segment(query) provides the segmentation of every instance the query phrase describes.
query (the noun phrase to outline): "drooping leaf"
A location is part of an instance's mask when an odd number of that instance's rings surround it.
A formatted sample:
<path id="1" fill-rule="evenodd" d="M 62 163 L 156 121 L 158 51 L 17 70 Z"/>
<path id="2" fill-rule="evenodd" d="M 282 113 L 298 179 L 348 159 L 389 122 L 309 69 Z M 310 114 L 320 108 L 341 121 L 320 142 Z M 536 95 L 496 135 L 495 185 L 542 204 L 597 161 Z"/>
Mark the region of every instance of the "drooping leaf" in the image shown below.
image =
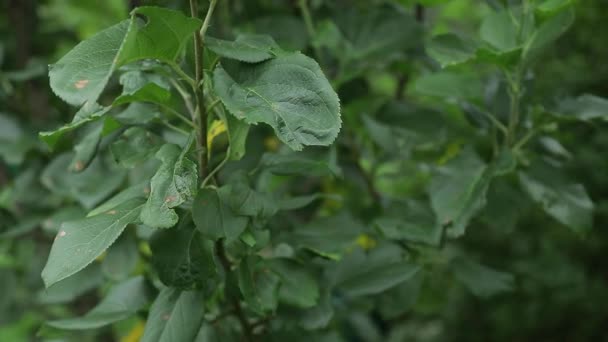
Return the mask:
<path id="1" fill-rule="evenodd" d="M 80 172 L 88 166 L 96 155 L 99 144 L 101 140 L 104 125 L 96 122 L 85 134 L 83 138 L 74 147 L 75 154 L 70 165 L 69 169 L 74 172 Z"/>
<path id="2" fill-rule="evenodd" d="M 459 280 L 475 295 L 481 297 L 489 297 L 504 292 L 512 290 L 514 286 L 514 277 L 508 273 L 494 270 L 467 258 L 461 257 L 457 257 L 451 264 L 455 276 Z"/>
<path id="3" fill-rule="evenodd" d="M 116 281 L 123 280 L 129 277 L 137 265 L 139 254 L 136 241 L 134 234 L 123 234 L 118 238 L 116 242 L 109 247 L 102 262 L 102 270 L 104 275 L 108 278 Z"/>
<path id="4" fill-rule="evenodd" d="M 330 274 L 328 274 L 334 287 L 346 295 L 351 297 L 355 297 L 380 293 L 397 285 L 411 278 L 420 270 L 420 266 L 416 264 L 405 260 L 401 254 L 400 249 L 392 245 L 386 245 L 371 249 L 367 255 L 362 249 L 356 249 L 350 254 L 344 257 L 336 266 L 329 270 Z"/>
<path id="5" fill-rule="evenodd" d="M 205 188 L 199 191 L 192 205 L 193 219 L 198 230 L 204 235 L 216 240 L 222 238 L 226 238 L 227 242 L 235 241 L 245 229 L 248 222 L 248 217 L 237 215 L 229 205 L 223 201 L 216 189 Z"/>
<path id="6" fill-rule="evenodd" d="M 169 104 L 171 99 L 171 93 L 166 89 L 160 86 L 155 83 L 149 83 L 130 94 L 124 94 L 115 99 L 112 105 L 117 106 L 129 103 L 136 102 L 148 102 L 158 104 Z"/>
<path id="7" fill-rule="evenodd" d="M 154 228 L 169 228 L 175 225 L 178 221 L 178 217 L 173 208 L 178 206 L 185 202 L 192 200 L 196 192 L 197 180 L 197 168 L 196 164 L 186 157 L 192 142 L 192 136 L 182 152 L 178 146 L 171 144 L 164 144 L 156 154 L 156 156 L 162 163 L 151 181 L 151 191 L 148 199 L 141 212 L 141 219 L 144 224 Z"/>
<path id="8" fill-rule="evenodd" d="M 58 233 L 54 242 L 46 265 L 42 273 L 42 277 L 47 287 L 78 272 L 88 265 L 106 250 L 121 234 L 127 225 L 137 221 L 142 207 L 142 201 L 138 199 L 133 199 L 107 212 L 78 221 L 64 223 Z"/>
<path id="9" fill-rule="evenodd" d="M 545 212 L 549 215 L 578 233 L 584 233 L 589 231 L 592 226 L 594 204 L 587 193 L 583 185 L 578 183 L 573 183 L 560 174 L 560 171 L 545 164 L 536 164 L 527 172 L 520 172 L 518 177 L 523 188 L 534 201 L 540 204 Z"/>
<path id="10" fill-rule="evenodd" d="M 88 266 L 80 272 L 77 273 L 56 283 L 48 288 L 40 291 L 37 299 L 40 303 L 47 304 L 67 303 L 73 300 L 94 288 L 100 285 L 103 281 L 103 275 L 101 271 L 101 267 L 96 262 Z"/>
<path id="11" fill-rule="evenodd" d="M 194 341 L 196 336 L 203 321 L 204 313 L 204 306 L 202 293 L 198 291 L 183 291 L 173 288 L 163 288 L 152 305 L 146 324 L 143 336 L 140 342 L 169 342 Z"/>
<path id="12" fill-rule="evenodd" d="M 144 278 L 140 276 L 125 281 L 114 286 L 103 300 L 95 307 L 84 316 L 75 318 L 56 320 L 47 322 L 48 325 L 56 328 L 70 330 L 82 330 L 99 328 L 109 324 L 123 320 L 134 315 L 148 303 L 148 290 Z"/>
<path id="13" fill-rule="evenodd" d="M 211 247 L 204 244 L 199 233 L 195 228 L 189 216 L 183 216 L 177 227 L 169 230 L 161 230 L 154 234 L 150 240 L 150 245 L 152 253 L 152 263 L 158 272 L 160 280 L 167 286 L 186 289 L 191 288 L 195 286 L 200 287 L 207 283 L 215 273 L 215 267 Z"/>
<path id="14" fill-rule="evenodd" d="M 462 236 L 470 219 L 485 205 L 487 189 L 492 176 L 487 167 L 471 149 L 467 149 L 462 153 L 439 169 L 437 174 L 433 177 L 429 189 L 429 193 L 432 207 L 440 224 L 448 227 L 448 235 L 455 237 Z"/>
<path id="15" fill-rule="evenodd" d="M 257 64 L 237 63 L 226 63 L 221 67 L 216 68 L 214 75 L 214 89 L 232 115 L 250 124 L 265 123 L 273 127 L 279 139 L 295 150 L 300 150 L 306 145 L 329 145 L 335 140 L 341 125 L 339 99 L 315 61 L 299 53 L 289 53 Z"/>
<path id="16" fill-rule="evenodd" d="M 71 123 L 65 125 L 53 131 L 41 132 L 39 134 L 40 138 L 52 148 L 54 148 L 57 143 L 64 134 L 74 130 L 89 122 L 97 120 L 104 116 L 110 109 L 110 107 L 103 107 L 94 102 L 86 102 L 75 115 Z"/>
<path id="17" fill-rule="evenodd" d="M 208 37 L 205 38 L 206 47 L 215 53 L 222 57 L 249 63 L 258 63 L 269 59 L 275 56 L 274 50 L 279 50 L 279 47 L 271 37 L 266 35 L 258 35 L 248 34 L 246 35 L 239 35 L 234 41 L 230 41 Z"/>

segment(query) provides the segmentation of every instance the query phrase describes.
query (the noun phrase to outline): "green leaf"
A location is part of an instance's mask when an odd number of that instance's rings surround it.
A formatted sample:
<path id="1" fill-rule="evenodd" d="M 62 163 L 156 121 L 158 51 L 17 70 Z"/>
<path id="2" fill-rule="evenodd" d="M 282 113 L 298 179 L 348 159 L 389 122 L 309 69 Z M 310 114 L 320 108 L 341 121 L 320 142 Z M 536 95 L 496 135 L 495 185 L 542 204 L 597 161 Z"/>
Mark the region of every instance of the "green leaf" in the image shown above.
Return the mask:
<path id="1" fill-rule="evenodd" d="M 249 63 L 258 63 L 272 58 L 276 55 L 272 50 L 280 50 L 279 46 L 275 43 L 271 36 L 263 35 L 245 34 L 247 35 L 240 35 L 233 41 L 222 40 L 211 37 L 205 37 L 205 46 L 218 55 L 222 57 Z"/>
<path id="2" fill-rule="evenodd" d="M 109 324 L 123 320 L 134 315 L 148 303 L 148 291 L 144 278 L 140 276 L 125 281 L 114 286 L 103 300 L 94 308 L 82 317 L 50 321 L 46 324 L 59 329 L 74 330 L 82 330 L 99 328 Z"/>
<path id="3" fill-rule="evenodd" d="M 230 160 L 239 160 L 243 158 L 245 154 L 246 150 L 246 146 L 247 138 L 249 131 L 250 125 L 242 121 L 231 115 L 225 115 L 221 118 L 223 119 L 227 128 L 227 134 L 228 134 L 230 143 L 229 148 L 229 152 Z"/>
<path id="4" fill-rule="evenodd" d="M 520 45 L 518 37 L 519 35 L 519 30 L 517 24 L 514 20 L 513 16 L 508 11 L 504 10 L 499 12 L 495 12 L 485 16 L 480 29 L 480 38 L 496 49 L 503 52 L 517 49 Z"/>
<path id="5" fill-rule="evenodd" d="M 276 310 L 278 303 L 280 279 L 277 275 L 271 272 L 265 267 L 264 262 L 255 257 L 251 256 L 242 260 L 238 269 L 238 281 L 241 292 L 249 308 L 260 315 L 265 315 Z"/>
<path id="6" fill-rule="evenodd" d="M 139 7 L 133 11 L 131 20 L 126 20 L 105 30 L 82 42 L 78 45 L 51 67 L 49 74 L 51 87 L 55 93 L 65 101 L 74 105 L 79 105 L 96 102 L 114 71 L 119 67 L 131 62 L 143 59 L 157 59 L 169 63 L 173 63 L 181 53 L 186 42 L 201 25 L 200 20 L 188 17 L 178 11 L 154 7 Z M 138 15 L 145 16 L 147 20 L 146 24 Z M 158 45 L 159 40 L 164 43 Z"/>
<path id="7" fill-rule="evenodd" d="M 110 246 L 106 253 L 106 255 L 102 262 L 102 270 L 106 277 L 115 281 L 123 280 L 129 277 L 137 265 L 139 258 L 139 254 L 137 246 L 137 241 L 134 234 L 124 234 L 119 237 L 115 243 Z"/>
<path id="8" fill-rule="evenodd" d="M 330 270 L 331 283 L 342 293 L 350 297 L 354 297 L 377 294 L 387 290 L 411 278 L 420 270 L 419 266 L 403 259 L 402 253 L 399 248 L 393 245 L 383 245 L 370 250 L 367 255 L 362 249 L 356 249 L 350 254 L 346 256 L 336 265 Z"/>
<path id="9" fill-rule="evenodd" d="M 112 73 L 118 67 L 117 58 L 122 48 L 123 42 L 130 25 L 130 20 L 126 20 L 98 33 L 92 37 L 80 43 L 63 57 L 55 64 L 50 66 L 49 74 L 51 89 L 66 102 L 73 105 L 79 105 L 96 102 L 106 85 Z"/>
<path id="10" fill-rule="evenodd" d="M 103 107 L 94 102 L 87 102 L 82 107 L 75 115 L 71 123 L 65 125 L 53 131 L 40 132 L 39 135 L 40 139 L 44 141 L 49 147 L 54 148 L 57 143 L 64 134 L 74 130 L 89 122 L 97 120 L 104 116 L 110 109 L 110 107 Z"/>
<path id="11" fill-rule="evenodd" d="M 474 43 L 463 39 L 455 34 L 444 34 L 433 37 L 427 47 L 427 51 L 430 57 L 438 61 L 442 67 L 445 67 L 466 62 L 474 58 L 476 54 L 476 47 Z"/>
<path id="12" fill-rule="evenodd" d="M 149 183 L 150 182 L 146 181 L 139 184 L 134 185 L 125 189 L 119 193 L 109 199 L 88 213 L 87 216 L 88 217 L 94 216 L 110 210 L 120 205 L 129 200 L 137 198 L 145 199 L 150 191 Z"/>
<path id="13" fill-rule="evenodd" d="M 39 291 L 37 299 L 40 303 L 47 304 L 67 303 L 73 300 L 94 288 L 95 288 L 102 284 L 103 280 L 103 275 L 101 271 L 101 267 L 96 263 L 92 263 L 80 272 L 58 282 L 46 289 Z"/>
<path id="14" fill-rule="evenodd" d="M 398 240 L 403 240 L 434 245 L 439 245 L 441 239 L 442 227 L 436 220 L 431 209 L 426 205 L 414 202 L 411 202 L 406 205 L 394 206 L 388 215 L 378 218 L 374 223 L 380 232 L 389 239 Z"/>
<path id="15" fill-rule="evenodd" d="M 185 289 L 195 287 L 201 287 L 207 283 L 215 273 L 212 248 L 204 244 L 199 232 L 195 228 L 189 216 L 183 216 L 178 226 L 173 229 L 159 231 L 153 235 L 150 241 L 150 246 L 152 253 L 152 263 L 157 271 L 160 279 L 165 285 Z"/>
<path id="16" fill-rule="evenodd" d="M 341 125 L 339 99 L 318 65 L 315 61 L 299 53 L 282 54 L 276 58 L 255 64 L 239 63 L 226 63 L 221 67 L 216 68 L 214 74 L 214 89 L 230 113 L 250 124 L 265 123 L 273 127 L 279 139 L 295 150 L 301 150 L 304 145 L 329 145 L 335 140 Z"/>
<path id="17" fill-rule="evenodd" d="M 448 227 L 448 234 L 453 237 L 457 237 L 463 235 L 470 220 L 486 204 L 486 194 L 492 175 L 488 168 L 471 149 L 467 149 L 438 170 L 436 175 L 432 179 L 429 189 L 429 194 L 432 207 L 440 224 Z"/>
<path id="18" fill-rule="evenodd" d="M 489 297 L 504 292 L 511 291 L 514 286 L 514 278 L 511 274 L 494 270 L 469 259 L 462 257 L 458 257 L 451 262 L 451 267 L 456 278 L 462 282 L 474 295 L 481 297 Z"/>
<path id="19" fill-rule="evenodd" d="M 96 123 L 86 132 L 85 132 L 83 137 L 74 147 L 75 154 L 70 165 L 69 169 L 74 172 L 81 172 L 91 163 L 97 152 L 98 147 L 101 140 L 104 124 Z"/>
<path id="20" fill-rule="evenodd" d="M 42 272 L 42 277 L 46 287 L 70 276 L 83 269 L 105 251 L 121 234 L 127 225 L 137 221 L 142 207 L 142 201 L 135 198 L 105 213 L 80 220 L 64 223 L 57 235 L 52 247 L 47 263 Z"/>
<path id="21" fill-rule="evenodd" d="M 121 135 L 119 139 L 110 146 L 113 156 L 117 163 L 126 168 L 132 168 L 144 162 L 157 152 L 160 147 L 160 143 L 161 139 L 156 135 L 140 127 L 133 127 L 128 129 Z"/>
<path id="22" fill-rule="evenodd" d="M 141 342 L 171 342 L 194 341 L 204 318 L 204 305 L 202 293 L 198 291 L 182 291 L 172 288 L 163 288 L 151 307 Z"/>
<path id="23" fill-rule="evenodd" d="M 520 172 L 518 177 L 523 188 L 535 202 L 540 204 L 545 212 L 549 215 L 578 233 L 587 233 L 592 227 L 594 205 L 582 184 L 572 183 L 559 174 L 559 171 L 547 165 L 536 164 L 527 172 Z"/>
<path id="24" fill-rule="evenodd" d="M 337 175 L 341 172 L 333 159 L 331 154 L 325 155 L 319 155 L 317 154 L 308 156 L 301 153 L 265 153 L 260 161 L 260 165 L 263 169 L 276 175 L 284 176 L 289 175 L 299 175 L 313 177 L 317 177 L 331 175 Z"/>
<path id="25" fill-rule="evenodd" d="M 542 11 L 544 16 L 551 16 L 547 18 L 538 26 L 527 40 L 524 47 L 523 56 L 530 58 L 530 55 L 534 53 L 537 50 L 543 49 L 562 35 L 573 24 L 575 17 L 574 8 L 568 0 L 569 5 L 557 7 L 549 11 Z"/>
<path id="26" fill-rule="evenodd" d="M 136 102 L 148 102 L 162 105 L 170 103 L 171 99 L 171 93 L 166 89 L 160 86 L 155 83 L 148 83 L 134 92 L 130 94 L 124 94 L 115 99 L 112 105 L 117 106 L 129 103 Z"/>
<path id="27" fill-rule="evenodd" d="M 267 264 L 273 272 L 280 276 L 281 282 L 279 293 L 279 297 L 282 302 L 301 308 L 309 308 L 315 306 L 319 300 L 320 294 L 319 286 L 312 274 L 299 264 L 288 260 L 278 259 L 267 260 Z"/>
<path id="28" fill-rule="evenodd" d="M 199 19 L 184 15 L 184 12 L 158 7 L 145 6 L 136 8 L 131 12 L 132 18 L 131 26 L 126 36 L 122 50 L 118 56 L 118 64 L 123 65 L 133 61 L 144 59 L 157 59 L 164 62 L 173 62 L 180 56 L 186 43 L 192 38 L 192 34 L 199 29 L 202 23 Z M 140 19 L 140 15 L 146 17 L 146 21 Z"/>
<path id="29" fill-rule="evenodd" d="M 551 113 L 560 118 L 588 121 L 599 119 L 604 121 L 608 121 L 608 99 L 590 94 L 586 94 L 575 98 L 567 98 L 561 101 L 556 109 Z"/>
<path id="30" fill-rule="evenodd" d="M 473 73 L 440 71 L 435 73 L 425 75 L 416 80 L 414 86 L 415 91 L 420 94 L 434 96 L 444 98 L 471 99 L 480 99 L 483 95 L 483 85 L 478 75 Z"/>
<path id="31" fill-rule="evenodd" d="M 237 239 L 247 226 L 248 218 L 244 216 L 240 216 L 235 213 L 232 208 L 223 201 L 216 189 L 206 188 L 199 191 L 193 203 L 192 207 L 193 219 L 197 228 L 203 235 L 215 240 L 226 238 L 228 243 Z"/>
<path id="32" fill-rule="evenodd" d="M 161 165 L 151 180 L 151 191 L 148 199 L 141 212 L 141 219 L 144 224 L 154 228 L 169 228 L 175 225 L 178 220 L 178 216 L 173 208 L 191 200 L 196 192 L 197 184 L 197 165 L 186 157 L 192 143 L 192 136 L 182 152 L 178 146 L 171 144 L 164 144 L 156 154 L 156 158 L 161 161 Z"/>

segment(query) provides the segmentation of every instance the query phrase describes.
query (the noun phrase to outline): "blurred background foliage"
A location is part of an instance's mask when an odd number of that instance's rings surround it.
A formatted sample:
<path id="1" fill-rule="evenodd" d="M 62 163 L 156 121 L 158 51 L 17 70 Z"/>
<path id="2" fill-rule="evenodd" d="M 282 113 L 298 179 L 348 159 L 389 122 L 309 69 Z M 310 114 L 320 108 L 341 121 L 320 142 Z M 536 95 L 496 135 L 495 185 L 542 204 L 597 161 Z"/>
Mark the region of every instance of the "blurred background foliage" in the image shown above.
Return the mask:
<path id="1" fill-rule="evenodd" d="M 366 300 L 348 304 L 352 312 L 340 327 L 350 341 L 608 341 L 608 264 L 604 260 L 608 245 L 608 168 L 606 123 L 571 122 L 552 133 L 561 143 L 550 140 L 534 143 L 533 149 L 546 151 L 565 163 L 568 177 L 584 185 L 595 204 L 592 230 L 578 235 L 548 216 L 508 180 L 491 187 L 487 208 L 471 224 L 465 237 L 446 243 L 441 252 L 425 251 L 429 260 L 425 275 L 390 290 L 380 297 L 380 311 L 369 311 Z M 335 13 L 389 4 L 401 6 L 417 20 L 386 28 L 387 39 L 404 40 L 404 53 L 393 55 L 383 49 L 364 51 L 375 43 L 354 27 L 352 36 L 362 56 L 340 62 L 340 54 L 322 53 L 320 62 L 340 93 L 345 124 L 338 145 L 339 152 L 350 152 L 354 161 L 344 167 L 344 180 L 324 179 L 319 186 L 327 193 L 342 195 L 343 201 L 324 200 L 321 210 L 331 213 L 346 209 L 361 222 L 370 224 L 383 202 L 377 199 L 417 199 L 425 196 L 430 177 L 428 163 L 446 163 L 472 142 L 481 152 L 492 149 L 460 105 L 437 102 L 416 93 L 413 80 L 438 67 L 425 53 L 424 45 L 432 35 L 449 32 L 474 35 L 484 17 L 503 4 L 498 0 L 309 1 L 318 27 L 328 29 L 311 41 L 295 0 L 232 0 L 220 2 L 217 24 L 211 28 L 215 36 L 230 36 L 229 30 L 271 34 L 281 46 L 311 53 L 320 46 L 331 46 L 331 20 L 350 20 Z M 82 285 L 79 292 L 62 293 L 44 292 L 40 274 L 59 223 L 82 215 L 83 209 L 76 201 L 57 191 L 40 175 L 53 157 L 37 137 L 38 131 L 56 128 L 60 123 L 70 121 L 73 110 L 53 96 L 48 86 L 47 67 L 80 41 L 125 18 L 133 5 L 148 4 L 185 9 L 188 2 L 177 0 L 126 1 L 122 0 L 3 0 L 0 9 L 0 341 L 33 341 L 45 319 L 86 312 L 98 301 L 104 280 L 94 277 Z M 552 104 L 564 97 L 588 93 L 608 97 L 608 25 L 608 0 L 581 0 L 576 6 L 576 23 L 546 51 L 527 79 L 538 103 Z M 474 269 L 481 266 L 463 261 L 459 273 L 448 272 L 454 262 L 446 263 L 446 255 L 458 255 L 464 251 L 475 260 L 515 275 L 513 289 L 490 296 L 482 286 L 486 280 L 470 278 L 488 274 Z M 400 155 L 400 139 L 381 139 L 386 126 L 379 125 L 402 112 L 417 114 L 425 120 L 413 120 L 410 126 L 423 148 Z M 110 340 L 135 341 L 142 319 L 134 317 L 101 334 L 78 333 L 73 340 Z M 251 150 L 275 150 L 277 144 L 259 127 Z M 494 75 L 483 68 L 462 67 L 491 79 Z M 357 243 L 372 249 L 375 240 L 367 235 Z M 381 25 L 386 18 L 380 16 L 369 26 Z M 484 85 L 486 91 L 498 85 L 490 81 Z M 399 213 L 400 207 L 390 207 L 385 211 Z M 352 63 L 346 71 L 335 66 Z M 373 174 L 373 180 L 360 175 Z"/>

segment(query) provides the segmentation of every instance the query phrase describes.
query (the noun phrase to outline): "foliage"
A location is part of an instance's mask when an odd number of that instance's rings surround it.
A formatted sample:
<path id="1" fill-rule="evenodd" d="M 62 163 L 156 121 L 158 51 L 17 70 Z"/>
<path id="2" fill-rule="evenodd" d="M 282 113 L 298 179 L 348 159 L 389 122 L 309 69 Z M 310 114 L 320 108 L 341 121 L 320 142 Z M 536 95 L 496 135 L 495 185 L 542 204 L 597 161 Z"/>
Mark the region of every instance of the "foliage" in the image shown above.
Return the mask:
<path id="1" fill-rule="evenodd" d="M 144 341 L 294 341 L 583 340 L 604 338 L 608 312 L 600 303 L 608 298 L 601 260 L 608 238 L 598 227 L 607 222 L 605 160 L 601 156 L 607 140 L 601 133 L 608 119 L 605 83 L 575 77 L 594 66 L 577 64 L 575 52 L 561 50 L 568 41 L 595 49 L 580 37 L 593 17 L 582 4 L 571 0 L 476 1 L 257 1 L 147 1 L 122 19 L 123 4 L 113 0 L 106 5 L 48 1 L 40 11 L 60 33 L 80 25 L 82 40 L 48 67 L 48 88 L 43 63 L 11 64 L 0 58 L 0 123 L 0 287 L 10 295 L 0 301 L 0 340 L 56 339 Z M 105 19 L 77 25 L 72 13 L 92 14 L 104 7 L 117 22 L 108 27 Z M 0 56 L 14 38 L 2 36 Z M 552 73 L 568 75 L 562 84 Z M 47 49 L 42 59 L 60 52 Z M 5 315 L 15 309 L 24 316 Z M 7 51 L 14 58 L 24 51 Z M 476 7 L 467 17 L 461 12 Z"/>

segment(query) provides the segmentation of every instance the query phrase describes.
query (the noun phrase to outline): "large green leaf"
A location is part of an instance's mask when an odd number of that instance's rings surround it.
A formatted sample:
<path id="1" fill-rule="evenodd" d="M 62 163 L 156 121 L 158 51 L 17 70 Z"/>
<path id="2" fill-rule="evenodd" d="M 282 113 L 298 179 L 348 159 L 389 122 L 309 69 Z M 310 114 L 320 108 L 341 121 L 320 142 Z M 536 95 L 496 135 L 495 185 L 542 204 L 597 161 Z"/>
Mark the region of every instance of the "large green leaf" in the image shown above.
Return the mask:
<path id="1" fill-rule="evenodd" d="M 80 272 L 77 273 L 56 283 L 48 288 L 43 290 L 38 293 L 38 301 L 44 304 L 49 304 L 66 303 L 71 301 L 82 295 L 88 291 L 101 285 L 103 281 L 103 276 L 100 265 L 97 263 L 92 263 Z"/>
<path id="2" fill-rule="evenodd" d="M 425 75 L 416 80 L 414 86 L 415 91 L 419 94 L 445 98 L 468 99 L 468 100 L 481 98 L 483 95 L 483 86 L 478 74 L 463 72 L 441 71 L 439 72 Z"/>
<path id="3" fill-rule="evenodd" d="M 278 46 L 270 36 L 262 35 L 240 35 L 233 41 L 229 41 L 218 39 L 211 37 L 206 37 L 205 40 L 206 47 L 220 56 L 227 58 L 250 63 L 256 63 L 264 61 L 274 57 L 275 55 L 274 50 L 279 50 Z"/>
<path id="4" fill-rule="evenodd" d="M 590 94 L 586 94 L 575 98 L 569 98 L 563 99 L 552 113 L 560 118 L 587 121 L 598 119 L 608 121 L 608 99 Z"/>
<path id="5" fill-rule="evenodd" d="M 151 180 L 151 191 L 148 199 L 141 212 L 141 219 L 144 224 L 154 228 L 169 228 L 175 225 L 178 220 L 178 216 L 173 208 L 193 199 L 196 192 L 197 182 L 197 165 L 186 157 L 192 142 L 191 139 L 182 152 L 178 146 L 171 144 L 164 145 L 156 154 L 157 159 L 161 160 L 161 165 Z"/>
<path id="6" fill-rule="evenodd" d="M 192 205 L 193 219 L 199 231 L 204 235 L 214 239 L 226 238 L 228 242 L 233 241 L 238 238 L 245 229 L 248 222 L 248 217 L 238 215 L 234 211 L 222 198 L 216 189 L 206 188 L 199 191 Z"/>
<path id="7" fill-rule="evenodd" d="M 238 281 L 241 292 L 249 308 L 261 315 L 274 311 L 277 307 L 278 303 L 279 277 L 265 268 L 264 261 L 260 262 L 257 258 L 252 256 L 241 261 L 238 270 Z"/>
<path id="8" fill-rule="evenodd" d="M 53 131 L 47 131 L 39 133 L 40 138 L 52 148 L 53 148 L 64 134 L 74 130 L 89 122 L 97 120 L 103 117 L 110 109 L 110 107 L 103 107 L 94 102 L 86 102 L 75 115 L 71 123 L 65 125 Z"/>
<path id="9" fill-rule="evenodd" d="M 479 159 L 477 155 L 470 149 L 466 149 L 461 154 L 438 169 L 432 180 L 428 191 L 431 201 L 431 205 L 438 219 L 438 223 L 448 228 L 448 234 L 453 237 L 457 237 L 463 235 L 469 222 L 476 213 L 485 206 L 487 189 L 493 176 L 494 168 L 489 167 Z"/>
<path id="10" fill-rule="evenodd" d="M 329 145 L 335 140 L 341 125 L 339 99 L 318 65 L 315 61 L 299 53 L 289 53 L 257 64 L 237 63 L 226 63 L 221 67 L 216 68 L 214 75 L 214 88 L 228 110 L 236 117 L 250 124 L 265 123 L 273 127 L 279 139 L 295 150 L 301 150 L 304 145 Z"/>
<path id="11" fill-rule="evenodd" d="M 455 277 L 459 280 L 474 294 L 481 297 L 488 297 L 503 292 L 512 290 L 514 283 L 514 278 L 511 274 L 494 270 L 469 259 L 462 257 L 457 257 L 451 264 Z"/>
<path id="12" fill-rule="evenodd" d="M 127 225 L 137 221 L 142 207 L 142 201 L 138 199 L 133 199 L 107 212 L 78 221 L 67 222 L 63 224 L 55 239 L 46 265 L 42 272 L 42 277 L 47 287 L 78 272 L 88 265 L 106 250 L 121 234 Z"/>
<path id="13" fill-rule="evenodd" d="M 137 245 L 137 241 L 134 234 L 127 232 L 126 234 L 122 234 L 115 243 L 109 247 L 102 262 L 102 270 L 104 275 L 108 278 L 116 281 L 123 280 L 129 277 L 136 267 L 139 260 L 139 255 Z"/>
<path id="14" fill-rule="evenodd" d="M 536 164 L 527 172 L 519 172 L 519 179 L 523 188 L 535 202 L 539 203 L 545 212 L 558 221 L 575 231 L 581 233 L 588 232 L 592 226 L 594 204 L 587 193 L 583 185 L 569 181 L 556 169 L 543 164 Z"/>
<path id="15" fill-rule="evenodd" d="M 160 146 L 160 140 L 158 136 L 140 127 L 133 127 L 128 129 L 121 135 L 119 139 L 110 146 L 110 148 L 115 159 L 120 165 L 126 168 L 132 168 L 152 157 L 158 150 Z"/>
<path id="16" fill-rule="evenodd" d="M 372 249 L 367 256 L 362 249 L 357 249 L 343 259 L 334 267 L 329 270 L 329 276 L 334 287 L 344 294 L 353 297 L 376 294 L 380 293 L 397 285 L 413 277 L 419 271 L 420 266 L 411 262 L 404 260 L 401 250 L 397 247 L 392 245 L 384 245 Z"/>
<path id="17" fill-rule="evenodd" d="M 200 20 L 188 17 L 178 11 L 153 7 L 141 7 L 133 10 L 131 20 L 126 20 L 105 30 L 82 42 L 51 67 L 49 74 L 51 87 L 55 93 L 65 101 L 74 105 L 79 105 L 96 102 L 114 71 L 119 67 L 133 61 L 144 59 L 156 59 L 170 63 L 174 62 L 180 54 L 186 42 L 201 25 Z M 148 21 L 144 22 L 139 16 L 145 16 Z M 158 45 L 159 40 L 164 43 Z"/>
<path id="18" fill-rule="evenodd" d="M 151 307 L 141 342 L 170 342 L 193 341 L 195 338 L 203 321 L 204 313 L 204 305 L 202 293 L 195 291 L 182 291 L 172 288 L 163 288 Z"/>
<path id="19" fill-rule="evenodd" d="M 118 66 L 116 62 L 131 22 L 126 20 L 111 27 L 80 43 L 55 64 L 50 66 L 49 76 L 52 90 L 65 101 L 74 105 L 79 105 L 96 102 L 106 85 L 112 73 Z"/>
<path id="20" fill-rule="evenodd" d="M 116 322 L 123 320 L 134 315 L 148 303 L 148 290 L 144 278 L 140 276 L 125 281 L 114 286 L 103 300 L 94 308 L 82 317 L 50 321 L 46 323 L 55 328 L 71 330 L 77 330 L 94 329 Z"/>
<path id="21" fill-rule="evenodd" d="M 154 234 L 150 240 L 150 245 L 152 253 L 152 263 L 157 271 L 160 279 L 165 285 L 180 288 L 202 287 L 215 273 L 215 266 L 213 260 L 212 249 L 204 244 L 199 232 L 195 228 L 189 216 L 183 216 L 177 227 L 167 230 L 162 230 Z"/>
<path id="22" fill-rule="evenodd" d="M 436 220 L 431 209 L 428 205 L 414 202 L 411 202 L 406 205 L 396 205 L 390 209 L 387 215 L 379 218 L 374 222 L 379 231 L 383 233 L 388 239 L 403 240 L 434 245 L 439 245 L 443 228 Z"/>

